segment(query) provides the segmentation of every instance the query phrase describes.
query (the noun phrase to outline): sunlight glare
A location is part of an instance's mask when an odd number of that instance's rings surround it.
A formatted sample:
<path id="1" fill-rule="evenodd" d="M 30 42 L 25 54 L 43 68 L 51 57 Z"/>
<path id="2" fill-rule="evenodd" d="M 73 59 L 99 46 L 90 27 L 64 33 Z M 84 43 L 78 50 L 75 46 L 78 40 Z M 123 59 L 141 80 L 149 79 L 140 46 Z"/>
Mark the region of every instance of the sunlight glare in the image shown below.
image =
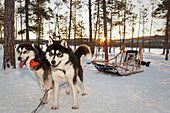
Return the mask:
<path id="1" fill-rule="evenodd" d="M 101 39 L 104 43 L 105 40 L 105 37 L 103 36 L 102 35 Z"/>

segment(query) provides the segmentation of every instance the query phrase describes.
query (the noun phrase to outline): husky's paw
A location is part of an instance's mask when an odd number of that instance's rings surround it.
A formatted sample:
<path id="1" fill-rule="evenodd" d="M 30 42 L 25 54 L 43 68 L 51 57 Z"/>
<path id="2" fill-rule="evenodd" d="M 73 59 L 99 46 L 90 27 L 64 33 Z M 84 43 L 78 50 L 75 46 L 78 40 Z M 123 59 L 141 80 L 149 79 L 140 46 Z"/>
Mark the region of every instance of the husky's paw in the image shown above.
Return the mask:
<path id="1" fill-rule="evenodd" d="M 72 109 L 79 109 L 79 107 L 77 106 L 73 106 Z"/>
<path id="2" fill-rule="evenodd" d="M 85 92 L 80 95 L 83 96 L 87 95 L 87 92 Z"/>
<path id="3" fill-rule="evenodd" d="M 43 106 L 45 104 L 48 104 L 48 102 L 43 102 Z"/>
<path id="4" fill-rule="evenodd" d="M 58 107 L 56 106 L 52 106 L 51 109 L 54 110 L 58 109 Z"/>
<path id="5" fill-rule="evenodd" d="M 48 104 L 47 100 L 46 102 L 43 102 L 43 104 Z M 42 101 L 43 98 L 38 99 L 41 101 Z"/>
<path id="6" fill-rule="evenodd" d="M 66 91 L 66 94 L 69 95 L 70 95 L 70 91 Z"/>

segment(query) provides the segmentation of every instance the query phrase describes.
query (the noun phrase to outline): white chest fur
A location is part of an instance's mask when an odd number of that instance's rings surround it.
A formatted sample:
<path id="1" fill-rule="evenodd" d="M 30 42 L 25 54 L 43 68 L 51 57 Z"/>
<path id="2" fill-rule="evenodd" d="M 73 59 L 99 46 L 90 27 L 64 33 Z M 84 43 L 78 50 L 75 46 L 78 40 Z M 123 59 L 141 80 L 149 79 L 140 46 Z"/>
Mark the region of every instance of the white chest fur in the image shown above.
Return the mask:
<path id="1" fill-rule="evenodd" d="M 55 69 L 54 67 L 52 70 L 52 76 L 54 80 L 55 78 L 58 82 L 63 81 L 72 80 L 74 76 L 74 69 L 72 65 L 70 64 L 65 65 L 64 67 L 60 68 L 60 67 L 57 69 Z M 65 71 L 65 74 L 63 71 L 59 70 L 58 69 L 61 69 Z"/>

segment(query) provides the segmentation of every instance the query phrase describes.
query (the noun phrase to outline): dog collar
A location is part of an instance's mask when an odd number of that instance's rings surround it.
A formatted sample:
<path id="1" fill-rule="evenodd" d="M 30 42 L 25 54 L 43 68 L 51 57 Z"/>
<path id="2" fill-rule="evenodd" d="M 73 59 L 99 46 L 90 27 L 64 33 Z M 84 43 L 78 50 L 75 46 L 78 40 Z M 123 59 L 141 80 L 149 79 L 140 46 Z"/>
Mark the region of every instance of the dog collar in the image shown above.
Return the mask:
<path id="1" fill-rule="evenodd" d="M 56 70 L 62 71 L 65 75 L 66 73 L 66 71 L 64 69 L 56 68 Z"/>

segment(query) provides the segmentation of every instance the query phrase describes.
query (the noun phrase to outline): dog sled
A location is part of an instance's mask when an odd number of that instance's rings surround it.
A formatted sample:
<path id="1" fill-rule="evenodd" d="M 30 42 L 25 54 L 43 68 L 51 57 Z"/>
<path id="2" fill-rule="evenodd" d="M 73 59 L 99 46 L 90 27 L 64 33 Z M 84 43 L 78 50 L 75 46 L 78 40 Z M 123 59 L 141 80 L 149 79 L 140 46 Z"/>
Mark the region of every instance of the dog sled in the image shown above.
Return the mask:
<path id="1" fill-rule="evenodd" d="M 121 76 L 125 76 L 138 73 L 145 71 L 141 69 L 142 53 L 142 41 L 141 39 L 141 43 L 139 48 L 137 52 L 137 50 L 127 50 L 126 52 L 125 47 L 126 41 L 124 44 L 120 49 L 120 52 L 114 57 L 108 60 L 100 61 L 101 60 L 96 60 L 97 57 L 93 60 L 91 62 L 97 70 L 101 72 L 117 74 Z"/>

